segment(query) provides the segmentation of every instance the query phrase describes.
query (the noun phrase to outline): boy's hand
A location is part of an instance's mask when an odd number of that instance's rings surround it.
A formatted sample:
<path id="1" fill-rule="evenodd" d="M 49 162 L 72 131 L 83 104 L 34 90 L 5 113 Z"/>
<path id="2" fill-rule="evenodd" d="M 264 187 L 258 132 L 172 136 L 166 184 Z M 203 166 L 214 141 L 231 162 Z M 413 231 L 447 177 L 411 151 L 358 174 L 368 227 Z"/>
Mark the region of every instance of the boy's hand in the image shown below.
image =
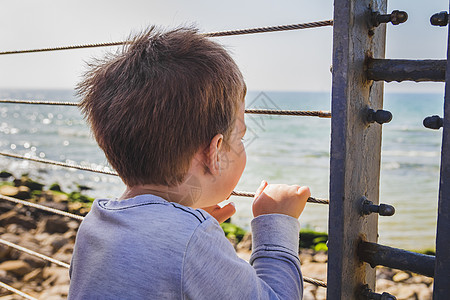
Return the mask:
<path id="1" fill-rule="evenodd" d="M 236 212 L 236 207 L 235 209 L 234 203 L 230 202 L 230 203 L 221 208 L 219 205 L 215 205 L 203 208 L 202 209 L 204 210 L 214 217 L 219 223 L 219 224 L 222 223 L 229 218 Z"/>
<path id="2" fill-rule="evenodd" d="M 257 191 L 256 191 L 252 209 L 254 217 L 261 215 L 275 213 L 288 215 L 298 219 L 306 204 L 307 200 L 311 194 L 308 187 L 301 187 L 297 185 L 274 184 L 268 185 L 267 181 L 263 181 Z"/>

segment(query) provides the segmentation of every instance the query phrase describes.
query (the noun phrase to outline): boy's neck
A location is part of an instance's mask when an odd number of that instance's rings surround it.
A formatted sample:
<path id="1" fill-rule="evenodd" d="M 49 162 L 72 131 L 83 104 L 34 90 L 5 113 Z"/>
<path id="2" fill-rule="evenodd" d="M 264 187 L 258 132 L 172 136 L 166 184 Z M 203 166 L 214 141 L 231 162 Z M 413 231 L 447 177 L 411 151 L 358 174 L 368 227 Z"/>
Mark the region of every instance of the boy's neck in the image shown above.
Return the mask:
<path id="1" fill-rule="evenodd" d="M 118 200 L 122 200 L 135 197 L 140 195 L 149 194 L 157 196 L 162 198 L 170 202 L 173 202 L 181 204 L 185 206 L 192 206 L 199 200 L 201 193 L 201 186 L 196 187 L 183 184 L 176 186 L 150 185 L 139 185 L 127 188 L 123 194 Z"/>

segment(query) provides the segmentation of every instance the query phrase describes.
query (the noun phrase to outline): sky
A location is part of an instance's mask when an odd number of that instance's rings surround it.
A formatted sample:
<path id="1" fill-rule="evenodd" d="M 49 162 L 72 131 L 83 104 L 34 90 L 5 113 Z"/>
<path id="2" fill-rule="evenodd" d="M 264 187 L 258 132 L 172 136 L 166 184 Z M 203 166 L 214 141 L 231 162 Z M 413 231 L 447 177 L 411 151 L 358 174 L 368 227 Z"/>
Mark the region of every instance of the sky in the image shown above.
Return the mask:
<path id="1" fill-rule="evenodd" d="M 314 0 L 277 1 L 261 0 L 195 1 L 167 0 L 163 1 L 143 0 L 118 1 L 114 0 L 80 0 L 76 1 L 46 0 L 24 0 L 20 1 L 2 1 L 0 24 L 1 51 L 38 48 L 125 40 L 133 32 L 138 32 L 153 24 L 169 28 L 181 25 L 196 25 L 201 32 L 207 32 L 328 20 L 333 18 L 333 0 Z M 229 50 L 243 72 L 249 91 L 331 91 L 332 27 L 319 28 L 294 31 L 215 38 Z M 97 48 L 41 53 L 0 56 L 0 89 L 19 88 L 42 89 L 73 89 L 86 69 L 86 63 L 94 57 L 100 57 L 113 48 Z M 388 4 L 388 13 L 395 9 L 408 11 L 409 18 L 406 23 L 396 26 L 389 24 L 387 29 L 386 58 L 425 59 L 442 59 L 446 57 L 448 27 L 432 27 L 429 22 L 430 15 L 450 8 L 447 0 L 390 0 Z M 444 83 L 388 83 L 384 89 L 388 92 L 443 92 Z"/>

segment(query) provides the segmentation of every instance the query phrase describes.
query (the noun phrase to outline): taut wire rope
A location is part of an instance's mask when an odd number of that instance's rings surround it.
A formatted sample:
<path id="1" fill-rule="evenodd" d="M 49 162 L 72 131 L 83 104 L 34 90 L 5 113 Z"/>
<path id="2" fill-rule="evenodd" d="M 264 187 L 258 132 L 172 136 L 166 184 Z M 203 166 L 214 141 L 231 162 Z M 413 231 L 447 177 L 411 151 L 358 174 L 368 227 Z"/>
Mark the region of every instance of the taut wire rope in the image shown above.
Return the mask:
<path id="1" fill-rule="evenodd" d="M 23 252 L 37 257 L 41 259 L 55 264 L 62 267 L 69 269 L 70 265 L 66 263 L 53 258 L 47 256 L 43 254 L 39 253 L 27 248 L 21 246 L 10 242 L 0 238 L 0 243 L 15 249 Z"/>
<path id="2" fill-rule="evenodd" d="M 324 20 L 326 21 L 321 21 L 305 23 L 286 25 L 252 28 L 248 29 L 234 30 L 206 33 L 202 34 L 208 37 L 219 37 L 239 35 L 272 32 L 292 30 L 304 29 L 321 27 L 333 25 L 333 20 Z M 6 51 L 0 52 L 0 55 L 41 52 L 54 51 L 75 49 L 88 48 L 102 47 L 117 46 L 124 45 L 130 43 L 129 41 L 121 41 L 117 42 L 98 43 L 66 46 L 45 48 L 24 50 Z"/>
<path id="3" fill-rule="evenodd" d="M 0 287 L 1 287 L 7 290 L 23 297 L 24 298 L 31 300 L 38 300 L 38 299 L 31 296 L 19 290 L 18 290 L 11 286 L 5 283 L 0 281 Z"/>
<path id="4" fill-rule="evenodd" d="M 278 110 L 268 109 L 245 109 L 245 113 L 250 114 L 280 115 L 301 116 L 305 116 L 325 118 L 331 118 L 331 112 L 327 111 L 310 111 L 288 110 L 282 110 L 276 109 Z M 9 99 L 0 99 L 0 103 L 19 104 L 49 105 L 74 106 L 79 106 L 79 103 L 75 102 L 65 101 L 45 101 L 31 100 Z"/>
<path id="5" fill-rule="evenodd" d="M 45 159 L 26 157 L 22 155 L 0 152 L 0 155 L 12 158 L 27 160 L 35 162 L 47 164 L 54 165 L 67 168 L 80 169 L 78 170 L 88 171 L 96 173 L 106 174 L 107 175 L 118 176 L 117 172 L 101 170 L 75 164 L 70 163 L 66 163 Z M 307 202 L 311 203 L 324 204 L 329 204 L 329 200 L 325 199 L 321 199 L 312 197 L 309 197 Z M 247 192 L 233 191 L 231 195 L 245 197 L 253 197 L 256 195 L 253 193 Z"/>
<path id="6" fill-rule="evenodd" d="M 0 194 L 0 199 L 1 199 L 18 204 L 20 204 L 24 206 L 30 207 L 49 212 L 55 214 L 68 217 L 74 219 L 81 221 L 85 218 L 84 217 L 79 215 L 74 214 L 64 211 L 53 208 L 35 203 L 18 199 L 16 198 Z"/>

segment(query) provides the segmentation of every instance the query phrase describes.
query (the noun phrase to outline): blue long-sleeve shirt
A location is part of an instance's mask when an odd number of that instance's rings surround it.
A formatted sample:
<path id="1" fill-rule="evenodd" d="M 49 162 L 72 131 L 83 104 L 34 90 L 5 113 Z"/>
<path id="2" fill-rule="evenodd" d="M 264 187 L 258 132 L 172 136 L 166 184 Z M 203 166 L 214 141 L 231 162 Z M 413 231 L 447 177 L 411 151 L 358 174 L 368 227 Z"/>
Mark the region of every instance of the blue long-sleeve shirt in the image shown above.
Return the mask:
<path id="1" fill-rule="evenodd" d="M 82 223 L 78 232 L 70 272 L 71 278 L 69 299 L 301 299 L 303 291 L 303 282 L 298 255 L 299 229 L 298 220 L 289 216 L 278 214 L 262 215 L 252 220 L 253 250 L 250 260 L 250 264 L 238 257 L 216 220 L 206 212 L 200 209 L 194 209 L 170 202 L 153 195 L 141 195 L 136 197 L 120 201 L 104 199 L 99 199 L 94 202 L 91 210 Z"/>

